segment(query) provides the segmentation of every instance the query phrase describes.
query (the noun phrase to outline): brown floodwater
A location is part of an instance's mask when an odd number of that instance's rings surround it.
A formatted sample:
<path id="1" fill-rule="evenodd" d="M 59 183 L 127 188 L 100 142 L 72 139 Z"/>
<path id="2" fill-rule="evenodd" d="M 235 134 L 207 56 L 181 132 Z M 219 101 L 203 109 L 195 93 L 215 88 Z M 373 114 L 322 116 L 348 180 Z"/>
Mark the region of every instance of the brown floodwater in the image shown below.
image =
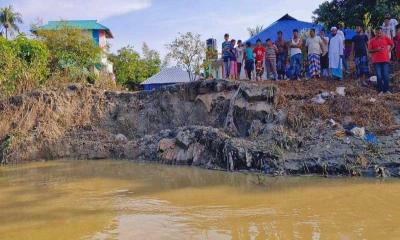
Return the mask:
<path id="1" fill-rule="evenodd" d="M 260 178 L 251 174 L 210 171 L 195 168 L 136 163 L 125 161 L 54 161 L 3 167 L 0 167 L 0 239 L 43 240 L 83 239 L 87 240 L 120 239 L 298 239 L 400 239 L 400 180 L 354 179 L 327 179 L 314 177 L 282 178 Z"/>

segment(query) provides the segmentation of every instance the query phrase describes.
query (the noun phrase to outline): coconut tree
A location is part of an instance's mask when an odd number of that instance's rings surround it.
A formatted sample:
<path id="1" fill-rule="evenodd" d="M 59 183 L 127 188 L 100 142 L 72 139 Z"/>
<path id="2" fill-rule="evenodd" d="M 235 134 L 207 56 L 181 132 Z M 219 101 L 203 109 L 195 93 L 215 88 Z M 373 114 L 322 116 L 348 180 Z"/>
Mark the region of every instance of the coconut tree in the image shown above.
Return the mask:
<path id="1" fill-rule="evenodd" d="M 14 11 L 11 5 L 7 7 L 5 7 L 0 9 L 0 25 L 4 28 L 5 32 L 6 39 L 8 39 L 9 31 L 10 33 L 13 31 L 19 32 L 19 29 L 18 24 L 22 24 L 23 23 L 21 14 L 17 12 L 14 12 Z"/>

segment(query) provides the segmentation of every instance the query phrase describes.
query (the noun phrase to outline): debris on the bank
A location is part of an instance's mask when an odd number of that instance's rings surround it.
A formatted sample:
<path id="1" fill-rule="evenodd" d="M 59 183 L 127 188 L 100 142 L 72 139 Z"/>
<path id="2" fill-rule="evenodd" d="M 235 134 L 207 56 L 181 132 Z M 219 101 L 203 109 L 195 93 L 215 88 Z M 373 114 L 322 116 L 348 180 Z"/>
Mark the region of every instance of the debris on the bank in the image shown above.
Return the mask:
<path id="1" fill-rule="evenodd" d="M 326 101 L 322 95 L 323 94 L 318 94 L 318 95 L 314 97 L 311 101 L 317 104 L 324 104 Z"/>
<path id="2" fill-rule="evenodd" d="M 375 135 L 371 134 L 366 134 L 364 138 L 364 140 L 368 143 L 374 144 L 375 145 L 379 143 L 379 141 Z"/>
<path id="3" fill-rule="evenodd" d="M 371 76 L 369 80 L 371 81 L 369 82 L 373 82 L 376 83 L 377 81 L 377 76 Z"/>
<path id="4" fill-rule="evenodd" d="M 355 127 L 350 130 L 350 131 L 352 134 L 354 136 L 361 139 L 364 139 L 365 135 L 365 128 L 363 127 Z"/>
<path id="5" fill-rule="evenodd" d="M 377 101 L 376 98 L 372 98 L 372 97 L 368 100 L 372 103 L 375 103 Z"/>
<path id="6" fill-rule="evenodd" d="M 335 136 L 339 139 L 342 139 L 346 137 L 346 132 L 342 130 L 339 130 L 335 132 Z"/>
<path id="7" fill-rule="evenodd" d="M 328 98 L 331 94 L 329 92 L 325 91 L 321 93 L 321 96 L 324 98 Z"/>
<path id="8" fill-rule="evenodd" d="M 128 138 L 124 135 L 120 133 L 121 134 L 117 134 L 115 137 L 116 141 L 123 143 L 127 142 L 128 140 Z"/>
<path id="9" fill-rule="evenodd" d="M 375 166 L 375 171 L 377 175 L 377 177 L 383 178 L 388 176 L 387 175 L 384 167 Z"/>
<path id="10" fill-rule="evenodd" d="M 332 127 L 336 127 L 337 125 L 336 121 L 332 119 L 331 118 L 328 122 Z"/>
<path id="11" fill-rule="evenodd" d="M 347 88 L 343 87 L 337 87 L 336 89 L 336 93 L 340 96 L 344 97 L 346 95 L 345 90 Z"/>

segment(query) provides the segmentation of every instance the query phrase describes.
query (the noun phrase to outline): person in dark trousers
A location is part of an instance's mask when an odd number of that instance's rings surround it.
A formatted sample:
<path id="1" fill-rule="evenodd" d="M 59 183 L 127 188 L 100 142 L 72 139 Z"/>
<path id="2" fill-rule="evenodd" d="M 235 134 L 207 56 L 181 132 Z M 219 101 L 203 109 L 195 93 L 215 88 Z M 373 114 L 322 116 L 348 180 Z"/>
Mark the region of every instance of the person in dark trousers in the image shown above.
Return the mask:
<path id="1" fill-rule="evenodd" d="M 222 56 L 224 64 L 224 72 L 223 77 L 227 79 L 229 78 L 230 72 L 231 52 L 231 48 L 234 46 L 231 46 L 231 41 L 229 41 L 229 34 L 225 34 L 224 36 L 224 40 L 225 40 L 222 44 Z"/>
<path id="2" fill-rule="evenodd" d="M 244 54 L 245 64 L 245 68 L 246 74 L 249 80 L 252 80 L 252 74 L 254 70 L 254 58 L 253 49 L 251 48 L 251 44 L 250 42 L 246 42 L 246 48 Z"/>
<path id="3" fill-rule="evenodd" d="M 283 80 L 286 79 L 286 75 L 285 77 L 286 71 L 286 66 L 288 63 L 288 46 L 286 42 L 284 40 L 282 31 L 278 31 L 277 35 L 279 36 L 275 42 L 275 46 L 276 45 L 278 49 L 277 58 L 277 66 L 278 78 L 279 80 Z"/>
<path id="4" fill-rule="evenodd" d="M 354 60 L 356 68 L 356 74 L 357 78 L 361 78 L 363 77 L 368 78 L 369 76 L 369 71 L 368 54 L 367 50 L 368 48 L 368 37 L 364 34 L 363 27 L 357 25 L 356 29 L 357 35 L 355 35 L 352 39 L 352 52 L 354 56 Z"/>
<path id="5" fill-rule="evenodd" d="M 302 65 L 302 41 L 300 37 L 299 36 L 299 32 L 296 28 L 293 31 L 293 36 L 290 43 L 290 60 L 291 76 L 292 80 L 300 80 Z"/>
<path id="6" fill-rule="evenodd" d="M 369 43 L 368 49 L 371 54 L 373 63 L 377 77 L 378 85 L 378 91 L 382 94 L 389 93 L 389 77 L 390 59 L 389 54 L 394 45 L 393 41 L 382 33 L 382 28 L 378 27 L 376 30 L 376 35 Z"/>
<path id="7" fill-rule="evenodd" d="M 241 40 L 238 40 L 236 49 L 237 67 L 237 75 L 240 80 L 242 65 L 243 65 L 244 57 L 244 45 L 243 45 Z"/>

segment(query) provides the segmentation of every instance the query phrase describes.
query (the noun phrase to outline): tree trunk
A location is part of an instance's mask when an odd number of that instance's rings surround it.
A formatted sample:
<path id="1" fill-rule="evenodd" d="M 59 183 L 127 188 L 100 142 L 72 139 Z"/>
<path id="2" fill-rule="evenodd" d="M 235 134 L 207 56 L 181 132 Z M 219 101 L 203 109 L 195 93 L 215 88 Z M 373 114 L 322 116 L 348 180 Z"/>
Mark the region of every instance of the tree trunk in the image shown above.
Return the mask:
<path id="1" fill-rule="evenodd" d="M 6 40 L 8 40 L 8 28 L 6 26 L 5 29 Z"/>

